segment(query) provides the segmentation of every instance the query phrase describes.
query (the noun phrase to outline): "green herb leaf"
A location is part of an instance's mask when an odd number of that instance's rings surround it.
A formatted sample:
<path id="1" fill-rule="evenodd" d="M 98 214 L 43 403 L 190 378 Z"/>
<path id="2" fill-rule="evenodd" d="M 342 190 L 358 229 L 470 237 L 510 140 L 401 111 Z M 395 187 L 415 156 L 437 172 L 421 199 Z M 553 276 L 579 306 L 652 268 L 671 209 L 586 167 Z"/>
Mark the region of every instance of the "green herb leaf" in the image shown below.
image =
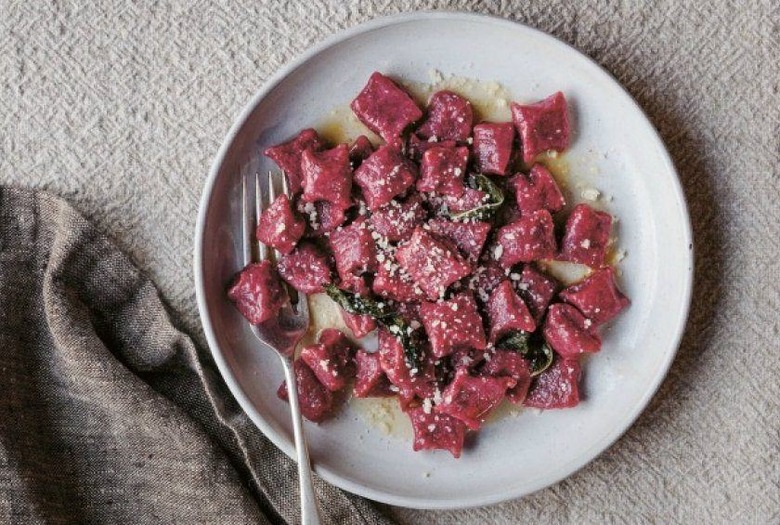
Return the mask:
<path id="1" fill-rule="evenodd" d="M 501 348 L 506 348 L 520 353 L 530 364 L 532 377 L 536 377 L 550 367 L 554 358 L 554 353 L 547 343 L 539 337 L 532 338 L 530 333 L 518 330 L 511 333 L 501 339 L 497 346 Z"/>
<path id="2" fill-rule="evenodd" d="M 506 348 L 525 354 L 530 350 L 528 349 L 530 335 L 529 333 L 521 330 L 517 330 L 511 332 L 505 336 L 498 342 L 497 347 Z"/>
<path id="3" fill-rule="evenodd" d="M 395 315 L 394 311 L 390 310 L 386 303 L 382 302 L 381 303 L 372 298 L 362 296 L 358 294 L 341 289 L 332 284 L 327 284 L 325 287 L 326 294 L 349 313 L 359 315 L 369 315 L 378 320 Z"/>
<path id="4" fill-rule="evenodd" d="M 325 289 L 327 295 L 349 313 L 359 315 L 368 315 L 372 317 L 400 341 L 404 350 L 405 363 L 410 370 L 419 369 L 422 362 L 422 347 L 419 330 L 413 330 L 408 322 L 394 311 L 384 302 L 379 302 L 373 298 L 364 296 L 341 289 L 332 284 L 326 284 Z"/>
<path id="5" fill-rule="evenodd" d="M 450 219 L 457 220 L 473 219 L 480 220 L 490 220 L 503 203 L 505 198 L 504 191 L 489 178 L 482 174 L 471 174 L 467 182 L 470 187 L 485 192 L 488 198 L 483 204 L 475 208 L 454 214 L 450 215 Z"/>
<path id="6" fill-rule="evenodd" d="M 554 355 L 552 350 L 547 343 L 543 343 L 524 356 L 530 361 L 532 373 L 531 372 L 531 377 L 536 377 L 548 369 L 553 364 Z"/>
<path id="7" fill-rule="evenodd" d="M 422 341 L 420 339 L 420 330 L 414 330 L 406 320 L 398 315 L 383 319 L 377 321 L 387 328 L 389 332 L 399 339 L 404 350 L 404 357 L 405 363 L 410 370 L 420 370 L 422 365 L 423 351 Z"/>

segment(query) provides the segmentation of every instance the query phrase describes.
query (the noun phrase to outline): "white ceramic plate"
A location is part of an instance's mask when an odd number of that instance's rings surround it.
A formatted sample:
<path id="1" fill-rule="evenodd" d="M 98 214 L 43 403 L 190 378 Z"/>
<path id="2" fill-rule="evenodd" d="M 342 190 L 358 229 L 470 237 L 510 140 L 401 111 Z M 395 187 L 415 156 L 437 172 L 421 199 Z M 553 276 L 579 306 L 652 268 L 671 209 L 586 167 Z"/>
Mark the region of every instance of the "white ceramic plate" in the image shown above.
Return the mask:
<path id="1" fill-rule="evenodd" d="M 195 240 L 195 280 L 201 319 L 215 360 L 228 386 L 251 419 L 286 454 L 293 456 L 292 432 L 287 405 L 278 400 L 275 393 L 283 374 L 271 352 L 259 348 L 242 318 L 225 297 L 226 285 L 241 266 L 240 173 L 251 162 L 262 171 L 275 167 L 258 152 L 315 124 L 333 108 L 347 105 L 375 69 L 398 78 L 427 83 L 432 68 L 458 76 L 501 82 L 518 100 L 531 101 L 562 89 L 573 108 L 575 139 L 569 157 L 572 181 L 582 180 L 615 198 L 604 207 L 618 217 L 620 246 L 628 252 L 622 264 L 622 286 L 633 304 L 605 333 L 603 350 L 584 364 L 584 402 L 574 409 L 508 417 L 485 427 L 458 461 L 445 452 L 414 453 L 408 440 L 389 436 L 369 426 L 348 406 L 337 419 L 320 425 L 306 424 L 315 470 L 327 481 L 351 492 L 386 503 L 417 508 L 454 508 L 488 504 L 524 495 L 566 478 L 606 449 L 631 425 L 659 386 L 675 354 L 686 321 L 692 281 L 691 231 L 683 195 L 673 166 L 658 135 L 639 107 L 611 76 L 585 56 L 551 36 L 515 23 L 490 17 L 448 13 L 418 13 L 376 20 L 333 36 L 281 70 L 262 87 L 233 126 L 215 160 L 203 193 Z"/>

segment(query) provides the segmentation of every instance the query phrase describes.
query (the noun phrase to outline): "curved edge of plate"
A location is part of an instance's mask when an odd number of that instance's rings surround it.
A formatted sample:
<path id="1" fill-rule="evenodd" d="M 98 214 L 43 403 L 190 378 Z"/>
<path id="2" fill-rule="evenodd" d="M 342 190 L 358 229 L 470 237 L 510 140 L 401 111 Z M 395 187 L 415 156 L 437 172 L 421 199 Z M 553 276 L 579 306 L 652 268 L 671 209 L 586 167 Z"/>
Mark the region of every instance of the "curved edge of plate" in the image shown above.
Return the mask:
<path id="1" fill-rule="evenodd" d="M 295 458 L 294 444 L 278 437 L 268 424 L 256 410 L 233 376 L 220 350 L 206 304 L 203 271 L 203 238 L 209 203 L 216 179 L 228 152 L 237 135 L 261 100 L 283 79 L 309 59 L 336 44 L 360 34 L 391 25 L 400 24 L 425 18 L 473 21 L 503 25 L 531 33 L 582 57 L 604 78 L 618 87 L 629 104 L 641 114 L 653 132 L 667 168 L 674 174 L 675 192 L 683 221 L 685 241 L 691 247 L 688 251 L 689 270 L 683 291 L 684 299 L 674 339 L 675 343 L 673 350 L 669 352 L 650 388 L 622 427 L 617 428 L 592 447 L 592 451 L 564 474 L 542 481 L 532 490 L 509 490 L 491 495 L 455 500 L 431 500 L 424 497 L 412 498 L 375 490 L 348 480 L 321 466 L 313 465 L 315 472 L 328 482 L 340 488 L 375 501 L 403 507 L 434 510 L 458 509 L 490 505 L 527 495 L 555 484 L 577 472 L 609 448 L 632 426 L 654 396 L 665 378 L 676 355 L 686 327 L 692 296 L 694 260 L 692 228 L 683 189 L 673 162 L 656 128 L 630 93 L 605 69 L 591 58 L 565 42 L 549 34 L 521 23 L 491 15 L 444 11 L 421 11 L 381 17 L 338 32 L 305 51 L 271 76 L 239 114 L 224 140 L 211 166 L 200 201 L 195 231 L 193 265 L 197 306 L 210 351 L 224 380 L 241 407 L 260 430 L 291 459 Z"/>

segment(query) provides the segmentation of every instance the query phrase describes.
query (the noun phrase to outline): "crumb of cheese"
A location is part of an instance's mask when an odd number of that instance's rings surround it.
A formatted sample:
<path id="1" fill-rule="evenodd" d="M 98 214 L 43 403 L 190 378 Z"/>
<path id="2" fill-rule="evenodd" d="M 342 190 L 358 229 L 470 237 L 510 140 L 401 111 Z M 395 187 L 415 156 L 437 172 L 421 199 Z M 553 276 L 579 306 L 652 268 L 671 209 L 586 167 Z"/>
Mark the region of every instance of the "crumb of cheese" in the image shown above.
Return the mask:
<path id="1" fill-rule="evenodd" d="M 597 201 L 600 195 L 599 189 L 591 188 L 586 188 L 581 191 L 581 197 L 588 201 Z"/>

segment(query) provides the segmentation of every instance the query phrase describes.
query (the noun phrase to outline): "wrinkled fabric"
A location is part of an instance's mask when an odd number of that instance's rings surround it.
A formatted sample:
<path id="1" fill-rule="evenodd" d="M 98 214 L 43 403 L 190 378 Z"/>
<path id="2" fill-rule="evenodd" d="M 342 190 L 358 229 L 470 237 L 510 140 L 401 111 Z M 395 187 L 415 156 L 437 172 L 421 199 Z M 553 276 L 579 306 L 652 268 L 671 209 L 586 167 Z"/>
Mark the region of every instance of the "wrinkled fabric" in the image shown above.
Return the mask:
<path id="1" fill-rule="evenodd" d="M 499 15 L 547 31 L 587 54 L 616 76 L 647 113 L 669 149 L 685 189 L 694 228 L 696 273 L 692 311 L 680 352 L 658 394 L 636 424 L 604 454 L 565 481 L 522 499 L 480 509 L 429 512 L 383 507 L 401 522 L 435 524 L 596 523 L 780 523 L 780 363 L 778 313 L 780 306 L 780 207 L 780 3 L 769 0 L 682 2 L 675 0 L 620 2 L 425 0 L 176 2 L 132 3 L 106 1 L 38 3 L 8 0 L 0 3 L 0 183 L 48 189 L 67 198 L 114 239 L 158 286 L 177 323 L 205 348 L 198 322 L 190 264 L 198 200 L 212 158 L 238 112 L 271 74 L 306 48 L 337 31 L 381 15 L 416 9 L 456 9 Z M 294 519 L 292 464 L 260 437 L 223 388 L 214 389 L 209 397 L 223 414 L 221 424 L 241 452 L 230 464 L 248 484 L 257 503 L 265 493 L 284 517 Z M 3 445 L 0 484 L 0 522 L 8 508 L 5 486 L 24 484 L 39 463 L 21 467 Z M 199 359 L 214 385 L 221 384 L 203 354 Z M 25 489 L 26 502 L 46 499 L 34 487 Z M 16 309 L 32 300 L 16 292 Z"/>
<path id="2" fill-rule="evenodd" d="M 294 465 L 247 422 L 219 377 L 212 362 L 200 354 L 190 339 L 173 326 L 153 284 L 134 267 L 130 260 L 67 203 L 44 192 L 0 187 L 0 498 L 0 523 L 276 523 L 297 521 L 297 478 Z M 367 502 L 320 482 L 316 483 L 327 523 L 378 524 L 387 522 Z"/>

